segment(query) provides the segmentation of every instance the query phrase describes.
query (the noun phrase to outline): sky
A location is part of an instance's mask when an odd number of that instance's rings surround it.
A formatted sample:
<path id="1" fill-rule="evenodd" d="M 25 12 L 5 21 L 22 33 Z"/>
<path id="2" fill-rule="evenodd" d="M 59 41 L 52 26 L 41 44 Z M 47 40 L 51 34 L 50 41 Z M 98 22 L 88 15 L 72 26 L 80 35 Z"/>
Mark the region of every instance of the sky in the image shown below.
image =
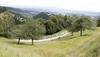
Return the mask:
<path id="1" fill-rule="evenodd" d="M 100 12 L 100 0 L 0 0 L 0 6 L 4 6 L 17 7 L 24 7 L 29 8 L 27 7 L 41 6 L 48 6 L 61 8 L 68 9 L 80 10 L 85 11 L 91 11 Z"/>

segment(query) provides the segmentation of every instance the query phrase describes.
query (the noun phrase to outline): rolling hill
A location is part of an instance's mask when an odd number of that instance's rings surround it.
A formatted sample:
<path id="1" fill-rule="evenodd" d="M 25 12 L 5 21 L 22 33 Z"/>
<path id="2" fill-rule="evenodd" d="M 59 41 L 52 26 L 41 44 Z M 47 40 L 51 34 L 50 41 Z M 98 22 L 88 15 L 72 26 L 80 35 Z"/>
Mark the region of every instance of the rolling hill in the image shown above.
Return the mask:
<path id="1" fill-rule="evenodd" d="M 73 16 L 71 15 L 76 14 L 79 16 L 82 16 L 80 15 L 84 14 L 91 17 L 93 19 L 99 18 L 98 17 L 100 14 L 100 12 L 96 12 L 86 11 L 82 10 L 84 11 L 70 9 L 66 9 L 54 7 L 47 6 L 43 7 L 42 6 L 40 7 L 34 7 L 26 8 L 28 7 L 22 8 L 18 7 L 20 8 L 16 7 L 18 8 L 10 7 L 1 6 L 3 7 L 10 11 L 12 13 L 20 14 L 21 15 L 25 17 L 31 18 L 36 15 L 40 13 L 41 12 L 47 12 L 51 14 L 57 15 L 58 14 L 67 15 L 65 14 Z"/>
<path id="2" fill-rule="evenodd" d="M 94 31 L 88 30 L 84 31 L 84 32 L 83 36 L 79 36 L 79 32 L 74 33 L 74 36 L 71 36 L 71 34 L 69 34 L 65 36 L 59 38 L 55 40 L 49 41 L 39 42 L 35 42 L 34 45 L 30 45 L 32 44 L 30 42 L 26 43 L 25 42 L 21 42 L 21 44 L 17 44 L 17 41 L 13 40 L 14 39 L 9 39 L 4 37 L 0 37 L 0 57 L 100 57 L 100 28 L 99 26 L 96 30 L 92 30 Z"/>
<path id="3" fill-rule="evenodd" d="M 2 7 L 0 7 L 0 13 L 7 11 L 8 10 Z"/>
<path id="4" fill-rule="evenodd" d="M 33 16 L 37 14 L 37 12 L 32 12 L 34 11 L 30 12 L 32 11 L 23 10 L 19 8 L 10 7 L 0 6 L 7 9 L 8 10 L 10 11 L 8 12 L 15 14 L 19 14 L 23 16 L 28 18 L 32 18 Z"/>
<path id="5" fill-rule="evenodd" d="M 40 13 L 34 16 L 33 15 L 34 19 L 41 18 L 45 19 L 45 20 L 49 18 L 50 16 L 54 16 L 55 15 L 45 12 L 40 12 Z"/>
<path id="6" fill-rule="evenodd" d="M 29 12 L 29 10 L 37 12 L 47 12 L 51 14 L 56 14 L 54 15 L 59 14 L 66 15 L 64 14 L 71 15 L 76 14 L 80 16 L 83 14 L 90 16 L 92 19 L 96 19 L 100 14 L 100 12 L 96 12 L 86 11 L 83 10 L 83 11 L 71 9 L 66 9 L 54 7 L 48 6 L 43 6 L 45 7 L 42 6 L 40 7 L 36 7 L 26 8 L 22 8 L 20 9 L 28 10 Z"/>

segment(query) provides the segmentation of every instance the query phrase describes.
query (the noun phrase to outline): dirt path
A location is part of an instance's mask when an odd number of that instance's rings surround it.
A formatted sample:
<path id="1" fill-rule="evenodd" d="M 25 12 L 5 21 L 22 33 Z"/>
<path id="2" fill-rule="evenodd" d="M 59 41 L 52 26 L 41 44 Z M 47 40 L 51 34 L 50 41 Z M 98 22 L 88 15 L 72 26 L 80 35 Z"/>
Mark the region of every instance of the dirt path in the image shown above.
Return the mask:
<path id="1" fill-rule="evenodd" d="M 63 36 L 67 34 L 69 34 L 69 32 L 67 31 L 63 32 L 52 36 L 49 36 L 45 38 L 37 40 L 34 40 L 34 42 L 36 42 L 47 41 L 51 40 L 56 39 Z M 19 41 L 26 42 L 31 42 L 31 39 L 27 40 L 22 39 Z M 14 39 L 17 40 L 19 39 Z"/>

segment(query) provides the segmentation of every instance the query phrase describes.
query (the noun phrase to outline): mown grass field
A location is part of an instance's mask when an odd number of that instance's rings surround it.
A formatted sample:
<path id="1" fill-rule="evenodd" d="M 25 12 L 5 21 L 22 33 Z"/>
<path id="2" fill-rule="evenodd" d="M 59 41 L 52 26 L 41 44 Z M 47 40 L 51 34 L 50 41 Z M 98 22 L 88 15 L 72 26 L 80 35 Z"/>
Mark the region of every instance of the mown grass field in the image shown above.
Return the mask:
<path id="1" fill-rule="evenodd" d="M 95 30 L 87 30 L 83 32 L 83 36 L 78 35 L 81 33 L 78 32 L 74 33 L 74 36 L 71 36 L 71 34 L 69 34 L 63 37 L 59 38 L 55 40 L 42 42 L 35 42 L 33 46 L 32 47 L 31 42 L 27 43 L 23 42 L 20 43 L 22 44 L 17 44 L 17 40 L 16 42 L 15 40 L 2 37 L 0 37 L 0 57 L 100 57 L 100 27 Z"/>

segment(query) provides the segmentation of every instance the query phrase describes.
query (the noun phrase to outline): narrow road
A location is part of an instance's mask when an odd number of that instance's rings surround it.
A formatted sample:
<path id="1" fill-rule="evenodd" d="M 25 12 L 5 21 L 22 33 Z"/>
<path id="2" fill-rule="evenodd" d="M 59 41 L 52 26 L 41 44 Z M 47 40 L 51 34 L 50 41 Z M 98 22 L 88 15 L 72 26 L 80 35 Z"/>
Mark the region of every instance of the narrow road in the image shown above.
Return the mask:
<path id="1" fill-rule="evenodd" d="M 69 34 L 69 32 L 67 31 L 63 32 L 52 36 L 49 36 L 45 38 L 37 40 L 34 40 L 34 42 L 39 42 L 44 41 L 48 41 L 59 38 L 59 37 L 66 36 L 64 35 Z M 22 39 L 19 41 L 26 42 L 31 42 L 33 40 L 29 39 L 29 40 Z M 19 39 L 14 39 L 17 40 Z"/>

